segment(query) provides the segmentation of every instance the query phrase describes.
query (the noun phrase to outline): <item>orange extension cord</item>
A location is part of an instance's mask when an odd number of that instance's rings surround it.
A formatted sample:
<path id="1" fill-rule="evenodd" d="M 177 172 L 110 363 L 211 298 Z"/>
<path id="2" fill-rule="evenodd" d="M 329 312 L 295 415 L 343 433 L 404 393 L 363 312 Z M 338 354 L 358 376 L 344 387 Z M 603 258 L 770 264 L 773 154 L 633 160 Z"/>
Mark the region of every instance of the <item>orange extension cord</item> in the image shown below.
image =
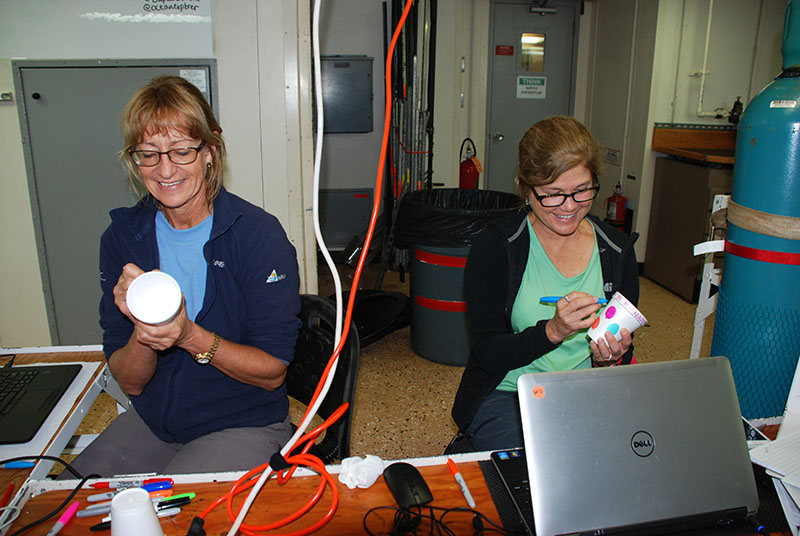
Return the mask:
<path id="1" fill-rule="evenodd" d="M 308 512 L 321 499 L 327 485 L 331 487 L 331 504 L 326 514 L 314 524 L 299 530 L 283 534 L 283 536 L 300 536 L 312 533 L 324 526 L 334 516 L 338 503 L 338 491 L 333 476 L 328 473 L 322 460 L 308 452 L 321 433 L 340 418 L 350 405 L 346 403 L 341 406 L 321 425 L 300 437 L 292 451 L 299 445 L 303 445 L 301 452 L 296 454 L 290 454 L 284 458 L 292 467 L 285 473 L 281 471 L 271 471 L 270 477 L 275 474 L 279 485 L 285 485 L 299 466 L 309 467 L 320 474 L 320 483 L 315 493 L 301 509 L 283 519 L 264 525 L 240 525 L 240 531 L 249 536 L 257 536 L 259 532 L 275 530 L 296 521 Z M 352 283 L 346 310 L 342 336 L 328 363 L 318 384 L 307 410 L 307 413 L 319 396 L 323 386 L 347 339 L 352 318 L 353 307 L 358 285 L 376 225 L 382 190 L 385 158 L 390 130 L 392 97 L 391 90 L 391 67 L 395 46 L 414 0 L 408 0 L 394 33 L 387 53 L 385 77 L 386 81 L 386 94 L 384 128 L 375 187 L 375 199 L 366 237 Z M 228 492 L 211 503 L 199 516 L 203 519 L 220 504 L 225 503 L 229 518 L 234 522 L 238 516 L 241 506 L 234 508 L 234 497 L 255 485 L 255 477 L 270 467 L 269 462 L 250 470 L 237 481 Z"/>

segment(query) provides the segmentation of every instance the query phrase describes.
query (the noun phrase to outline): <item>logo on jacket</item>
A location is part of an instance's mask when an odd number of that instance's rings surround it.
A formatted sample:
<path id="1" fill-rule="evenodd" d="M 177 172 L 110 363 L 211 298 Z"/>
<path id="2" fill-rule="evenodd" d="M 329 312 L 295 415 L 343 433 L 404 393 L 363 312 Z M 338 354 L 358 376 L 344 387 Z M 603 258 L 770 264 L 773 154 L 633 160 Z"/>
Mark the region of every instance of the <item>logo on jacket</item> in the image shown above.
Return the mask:
<path id="1" fill-rule="evenodd" d="M 279 281 L 285 279 L 286 275 L 287 274 L 282 274 L 278 275 L 276 271 L 277 270 L 273 270 L 270 274 L 266 280 L 266 283 L 274 283 Z"/>
<path id="2" fill-rule="evenodd" d="M 604 292 L 612 292 L 613 290 L 613 283 L 609 282 L 606 282 L 604 285 Z"/>

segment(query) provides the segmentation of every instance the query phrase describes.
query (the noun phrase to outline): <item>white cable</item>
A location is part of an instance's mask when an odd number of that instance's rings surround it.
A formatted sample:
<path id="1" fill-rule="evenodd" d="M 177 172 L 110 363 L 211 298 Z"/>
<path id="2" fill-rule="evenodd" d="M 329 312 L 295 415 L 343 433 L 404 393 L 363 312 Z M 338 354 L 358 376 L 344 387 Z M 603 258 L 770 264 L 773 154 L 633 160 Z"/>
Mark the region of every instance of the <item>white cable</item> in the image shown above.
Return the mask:
<path id="1" fill-rule="evenodd" d="M 703 109 L 706 74 L 710 42 L 710 38 L 712 23 L 712 16 L 714 4 L 714 0 L 709 0 L 709 8 L 704 48 L 703 65 L 701 75 L 697 113 L 698 118 L 699 117 L 717 116 L 716 112 L 704 112 Z"/>
<path id="2" fill-rule="evenodd" d="M 321 86 L 322 81 L 321 74 L 319 44 L 319 13 L 322 0 L 315 0 L 312 21 L 312 49 L 314 76 L 316 84 L 315 92 L 317 113 L 317 124 L 313 180 L 313 202 L 312 207 L 315 235 L 321 251 L 331 272 L 334 282 L 336 302 L 336 323 L 334 331 L 334 348 L 338 347 L 342 332 L 342 291 L 340 278 L 333 261 L 328 251 L 321 233 L 319 222 L 319 211 L 318 202 L 320 165 L 323 145 L 323 106 Z M 306 418 L 301 422 L 296 431 L 280 452 L 283 457 L 293 449 L 296 442 L 304 433 L 328 392 L 336 371 L 339 360 L 337 356 L 319 395 L 307 412 Z M 270 475 L 271 467 L 267 467 L 262 473 L 245 500 L 237 517 L 227 535 L 233 536 L 237 533 L 253 502 Z"/>

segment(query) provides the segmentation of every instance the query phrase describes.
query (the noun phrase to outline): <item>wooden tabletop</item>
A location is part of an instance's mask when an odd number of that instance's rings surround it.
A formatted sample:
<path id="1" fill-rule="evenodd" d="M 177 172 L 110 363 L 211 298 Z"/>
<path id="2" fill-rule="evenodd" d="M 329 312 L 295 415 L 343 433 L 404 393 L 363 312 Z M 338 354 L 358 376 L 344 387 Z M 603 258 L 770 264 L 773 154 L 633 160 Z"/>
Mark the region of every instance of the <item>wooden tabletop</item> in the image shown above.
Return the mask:
<path id="1" fill-rule="evenodd" d="M 366 534 L 363 527 L 365 515 L 373 508 L 397 506 L 381 476 L 369 489 L 350 489 L 338 481 L 338 474 L 334 476 L 339 495 L 339 504 L 333 519 L 320 530 L 317 534 L 340 535 Z M 268 481 L 256 499 L 245 522 L 251 525 L 271 523 L 296 512 L 313 496 L 320 482 L 319 476 L 294 476 L 282 487 L 274 478 Z M 193 518 L 231 488 L 232 482 L 206 482 L 191 484 L 176 484 L 172 493 L 196 492 L 197 497 L 176 516 L 160 520 L 165 535 L 185 535 Z M 434 498 L 430 505 L 445 508 L 468 507 L 458 486 L 445 465 L 431 465 L 418 468 L 431 489 Z M 478 462 L 460 462 L 459 467 L 477 504 L 476 509 L 499 524 L 499 517 L 485 482 Z M 22 513 L 11 528 L 11 532 L 41 517 L 59 505 L 69 493 L 65 490 L 45 492 L 30 499 L 25 505 Z M 331 503 L 331 492 L 328 487 L 318 504 L 297 521 L 277 532 L 282 533 L 300 529 L 314 524 L 327 512 Z M 233 524 L 226 512 L 225 504 L 221 504 L 206 517 L 204 529 L 208 535 L 225 535 Z M 393 522 L 394 510 L 382 509 L 368 516 L 366 521 L 373 533 L 387 533 Z M 455 512 L 444 517 L 449 527 L 457 534 L 473 534 L 471 513 Z M 86 534 L 91 526 L 100 522 L 102 517 L 72 518 L 60 532 L 60 536 Z M 32 535 L 45 535 L 56 521 L 57 516 L 25 533 Z M 75 497 L 83 509 L 88 505 L 87 496 L 99 491 L 83 489 Z M 234 504 L 238 507 L 246 496 L 246 491 L 235 498 Z"/>
<path id="2" fill-rule="evenodd" d="M 653 133 L 652 150 L 708 163 L 727 164 L 734 165 L 735 159 L 736 131 L 724 129 L 718 130 L 682 128 L 673 128 L 655 127 Z"/>

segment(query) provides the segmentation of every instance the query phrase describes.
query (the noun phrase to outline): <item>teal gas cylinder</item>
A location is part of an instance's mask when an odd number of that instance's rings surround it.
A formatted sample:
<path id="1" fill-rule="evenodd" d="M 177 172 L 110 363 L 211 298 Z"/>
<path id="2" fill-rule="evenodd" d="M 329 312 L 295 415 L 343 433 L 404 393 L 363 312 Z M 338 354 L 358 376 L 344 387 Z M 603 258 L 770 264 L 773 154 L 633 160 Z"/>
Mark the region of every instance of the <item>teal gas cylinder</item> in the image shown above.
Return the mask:
<path id="1" fill-rule="evenodd" d="M 731 363 L 742 413 L 745 417 L 754 418 L 782 415 L 800 352 L 800 0 L 792 0 L 787 7 L 782 47 L 783 69 L 780 75 L 754 98 L 745 110 L 738 127 L 732 196 L 728 211 L 728 225 L 722 281 L 718 299 L 711 354 L 727 356 Z"/>

